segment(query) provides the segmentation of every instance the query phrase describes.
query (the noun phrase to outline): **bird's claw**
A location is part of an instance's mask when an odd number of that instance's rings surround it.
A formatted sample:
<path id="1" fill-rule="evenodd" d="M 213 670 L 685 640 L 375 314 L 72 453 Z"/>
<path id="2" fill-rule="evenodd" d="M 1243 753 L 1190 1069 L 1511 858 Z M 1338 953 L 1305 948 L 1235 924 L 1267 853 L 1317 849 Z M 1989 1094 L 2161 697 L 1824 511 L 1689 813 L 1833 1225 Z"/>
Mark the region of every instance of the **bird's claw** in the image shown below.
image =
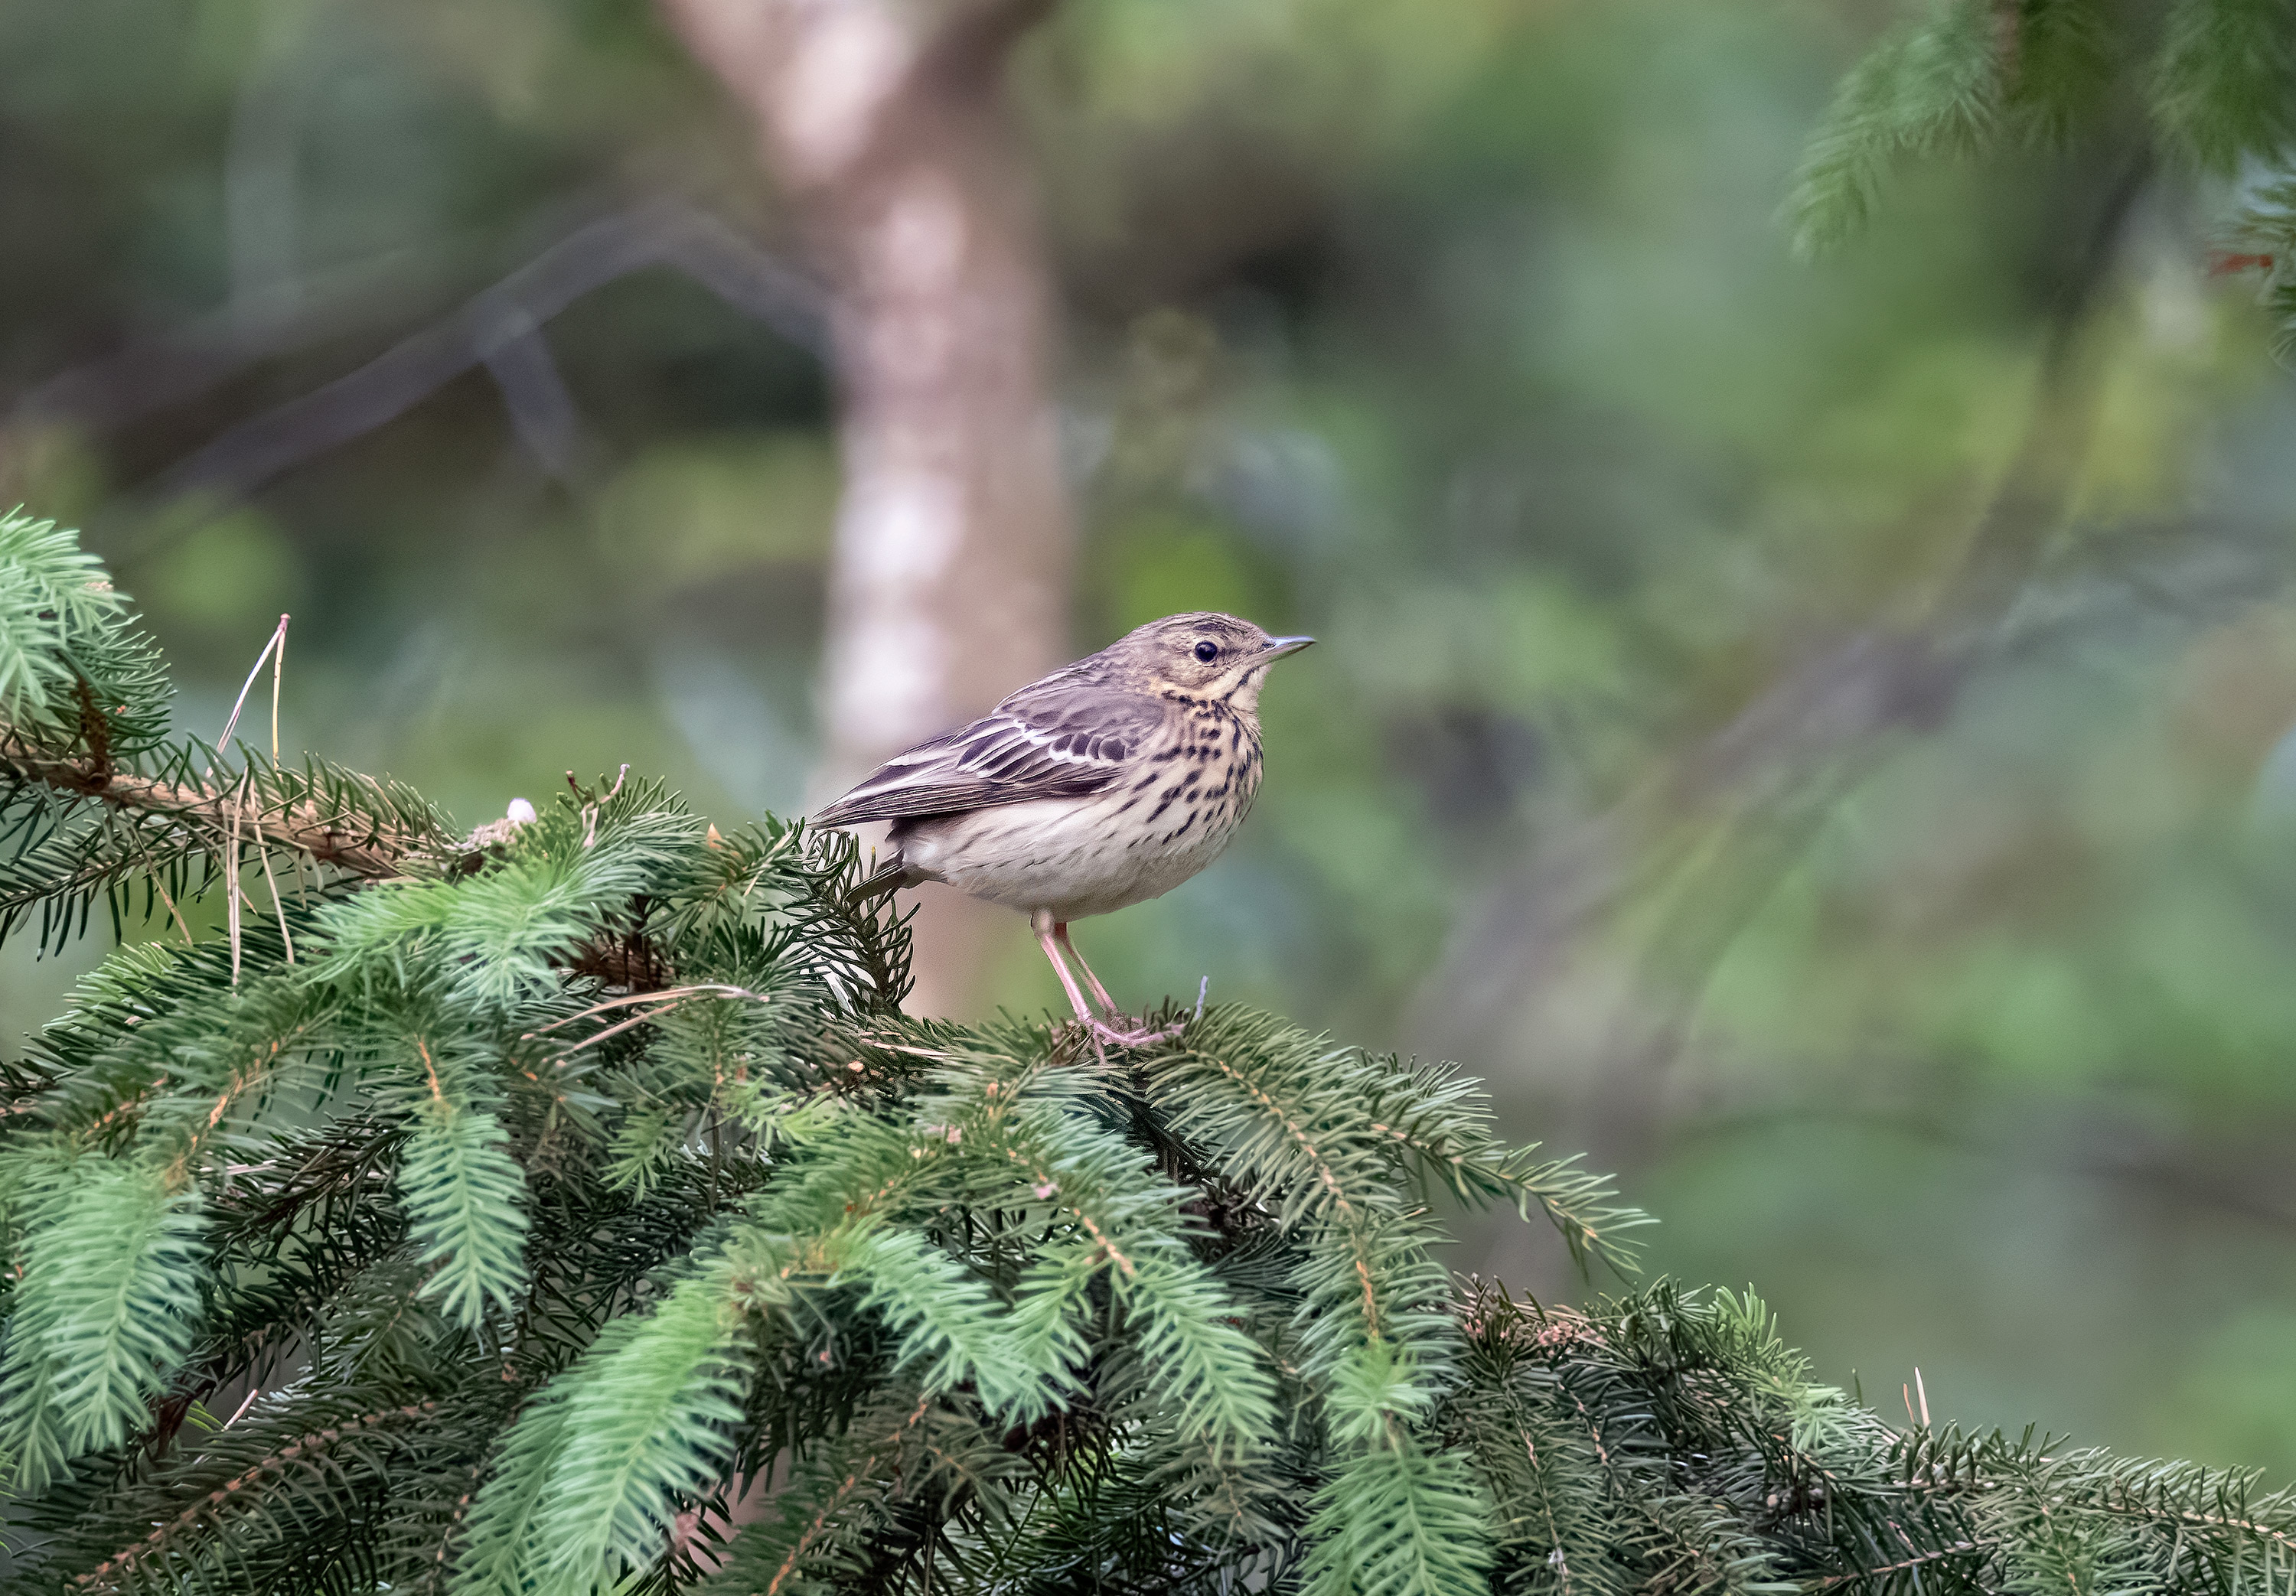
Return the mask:
<path id="1" fill-rule="evenodd" d="M 1136 1048 L 1179 1037 L 1184 1028 L 1180 1023 L 1154 1028 L 1145 1026 L 1128 1030 L 1120 1029 L 1095 1017 L 1086 1017 L 1082 1021 L 1097 1047 L 1103 1043 L 1127 1048 Z"/>
<path id="2" fill-rule="evenodd" d="M 1180 1029 L 1177 1026 L 1155 1028 L 1144 1027 L 1129 1031 L 1118 1031 L 1112 1027 L 1095 1024 L 1095 1032 L 1104 1041 L 1126 1047 L 1142 1047 L 1154 1043 L 1175 1039 L 1180 1035 Z"/>

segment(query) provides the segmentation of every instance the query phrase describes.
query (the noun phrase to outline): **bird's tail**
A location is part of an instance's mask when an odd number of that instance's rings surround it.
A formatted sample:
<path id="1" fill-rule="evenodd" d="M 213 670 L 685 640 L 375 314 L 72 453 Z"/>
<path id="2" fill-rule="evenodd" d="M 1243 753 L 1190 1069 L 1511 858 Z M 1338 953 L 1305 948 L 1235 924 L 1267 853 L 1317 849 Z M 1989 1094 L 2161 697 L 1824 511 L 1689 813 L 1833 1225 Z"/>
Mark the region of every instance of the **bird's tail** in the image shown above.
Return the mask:
<path id="1" fill-rule="evenodd" d="M 874 872 L 857 887 L 850 896 L 851 901 L 857 902 L 916 884 L 924 878 L 912 872 L 899 852 L 896 851 L 882 863 Z"/>

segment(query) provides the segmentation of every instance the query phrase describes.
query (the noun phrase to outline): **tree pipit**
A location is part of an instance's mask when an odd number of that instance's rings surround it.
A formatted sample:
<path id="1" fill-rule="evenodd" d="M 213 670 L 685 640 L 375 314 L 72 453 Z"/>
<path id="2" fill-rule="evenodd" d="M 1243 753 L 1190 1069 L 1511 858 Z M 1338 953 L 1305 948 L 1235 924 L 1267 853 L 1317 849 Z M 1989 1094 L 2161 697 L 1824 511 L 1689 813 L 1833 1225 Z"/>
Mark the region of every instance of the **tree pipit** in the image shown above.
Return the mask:
<path id="1" fill-rule="evenodd" d="M 1186 613 L 1148 623 L 1104 650 L 1013 692 L 980 720 L 897 756 L 813 818 L 823 828 L 891 819 L 888 858 L 863 889 L 882 892 L 931 880 L 1025 913 L 1080 1022 L 1100 1042 L 1136 1046 L 1166 1034 L 1138 1027 L 1119 1029 L 1118 1008 L 1069 937 L 1069 922 L 1159 896 L 1196 874 L 1222 852 L 1248 812 L 1262 776 L 1258 700 L 1269 664 L 1311 643 L 1310 637 L 1272 637 L 1258 626 L 1221 613 Z M 1106 1018 L 1094 1014 L 1062 954 L 1073 958 Z"/>

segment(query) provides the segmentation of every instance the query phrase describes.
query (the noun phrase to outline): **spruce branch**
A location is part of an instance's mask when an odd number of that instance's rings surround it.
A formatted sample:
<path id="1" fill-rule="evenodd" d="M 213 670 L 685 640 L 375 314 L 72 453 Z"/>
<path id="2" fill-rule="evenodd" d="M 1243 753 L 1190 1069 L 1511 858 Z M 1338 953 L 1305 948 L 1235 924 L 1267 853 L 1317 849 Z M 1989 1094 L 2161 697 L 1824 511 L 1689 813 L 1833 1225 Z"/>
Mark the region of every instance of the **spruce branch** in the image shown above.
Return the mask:
<path id="1" fill-rule="evenodd" d="M 0 773 L 19 784 L 99 803 L 138 821 L 152 821 L 161 835 L 216 851 L 236 831 L 253 847 L 283 849 L 364 880 L 394 879 L 419 862 L 454 858 L 453 840 L 426 817 L 410 814 L 406 792 L 365 778 L 312 766 L 301 772 L 249 765 L 237 782 L 184 778 L 184 768 L 199 755 L 187 753 L 173 762 L 176 774 L 144 775 L 116 769 L 102 749 L 62 753 L 12 727 L 0 728 Z"/>
<path id="2" fill-rule="evenodd" d="M 934 1404 L 932 1397 L 895 1391 L 878 1397 L 855 1417 L 844 1433 L 800 1461 L 779 1502 L 775 1518 L 741 1535 L 723 1567 L 701 1588 L 709 1592 L 756 1592 L 758 1596 L 782 1596 L 811 1585 L 814 1570 L 858 1563 L 856 1545 L 873 1520 L 898 1499 Z"/>
<path id="3" fill-rule="evenodd" d="M 114 590 L 97 560 L 80 550 L 76 534 L 50 520 L 30 519 L 20 508 L 0 515 L 0 711 L 12 720 L 52 716 L 80 678 L 70 657 L 73 642 L 117 620 L 124 608 L 124 597 Z"/>
<path id="4" fill-rule="evenodd" d="M 19 1201 L 28 1198 L 20 1234 L 20 1278 L 10 1297 L 6 1346 L 0 1356 L 0 1385 L 9 1395 L 0 1422 L 0 1458 L 8 1459 L 10 1487 L 36 1493 L 59 1479 L 73 1457 L 124 1444 L 147 1417 L 147 1406 L 189 1351 L 193 1337 L 187 1282 L 197 1265 L 202 1231 L 194 1194 L 175 1188 L 151 1166 L 97 1158 L 80 1165 L 54 1163 L 16 1190 Z"/>
<path id="5" fill-rule="evenodd" d="M 1932 0 L 1919 19 L 1906 20 L 1878 44 L 1846 74 L 1810 144 L 1786 204 L 1797 250 L 1808 255 L 1820 254 L 1858 233 L 1868 223 L 1890 170 L 1907 157 L 1974 151 L 1993 135 L 2000 119 L 2005 89 L 2005 39 L 1993 0 Z"/>
<path id="6" fill-rule="evenodd" d="M 505 1309 L 512 1307 L 526 1279 L 520 1242 L 528 1227 L 524 1172 L 503 1148 L 510 1136 L 490 1113 L 440 1093 L 418 1122 L 402 1157 L 398 1179 L 418 1263 L 438 1265 L 424 1289 L 455 1321 L 469 1328 L 480 1323 L 490 1302 Z"/>
<path id="7" fill-rule="evenodd" d="M 1520 1301 L 1437 1265 L 1434 1193 L 1539 1214 L 1583 1256 L 1628 1267 L 1635 1214 L 1600 1179 L 1499 1139 L 1477 1084 L 1450 1068 L 1367 1053 L 1234 1006 L 1207 1010 L 1119 1070 L 1095 1068 L 1070 1027 L 1015 1018 L 970 1027 L 906 1018 L 906 928 L 863 880 L 853 843 L 772 820 L 725 834 L 641 778 L 575 788 L 531 820 L 463 837 L 417 797 L 346 773 L 168 745 L 152 728 L 166 684 L 114 606 L 86 597 L 33 627 L 0 730 L 0 910 L 75 936 L 94 901 L 253 888 L 250 848 L 313 889 L 222 937 L 196 929 L 115 950 L 17 1064 L 0 1065 L 0 1524 L 11 1589 L 219 1596 L 727 1592 L 1306 1591 L 1361 1596 L 1980 1589 L 2226 1590 L 2296 1551 L 2296 1502 L 2240 1477 L 2002 1436 L 1899 1428 L 1813 1378 L 1757 1300 L 1660 1284 L 1573 1310 Z M 46 535 L 0 542 L 0 599 L 86 577 Z M 2025 18 L 2020 75 L 2055 47 Z M 358 844 L 322 856 L 309 825 Z"/>
<path id="8" fill-rule="evenodd" d="M 364 1444 L 420 1426 L 438 1412 L 439 1403 L 427 1400 L 363 1413 L 294 1415 L 296 1420 L 331 1418 L 324 1423 L 258 1424 L 262 1451 L 235 1459 L 236 1471 L 213 1484 L 169 1518 L 69 1581 L 70 1591 L 91 1592 L 176 1592 L 189 1589 L 248 1589 L 259 1565 L 241 1541 L 251 1530 L 258 1540 L 276 1535 L 276 1527 L 264 1523 L 266 1490 L 294 1480 L 304 1487 L 304 1502 L 330 1497 L 339 1510 L 348 1508 L 360 1474 L 375 1471 L 386 1455 L 366 1450 Z M 167 1479 L 178 1498 L 193 1480 L 215 1475 L 219 1459 L 206 1459 L 202 1467 Z M 283 1428 L 288 1438 L 271 1439 Z"/>

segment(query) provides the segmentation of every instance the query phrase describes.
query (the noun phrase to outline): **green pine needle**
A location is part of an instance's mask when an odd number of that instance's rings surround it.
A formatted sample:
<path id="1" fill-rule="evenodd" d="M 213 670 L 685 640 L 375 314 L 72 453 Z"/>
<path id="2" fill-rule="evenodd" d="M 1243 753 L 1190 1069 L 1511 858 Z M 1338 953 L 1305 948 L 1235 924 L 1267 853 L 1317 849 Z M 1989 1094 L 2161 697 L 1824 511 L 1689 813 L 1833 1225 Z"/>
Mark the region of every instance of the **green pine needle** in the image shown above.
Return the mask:
<path id="1" fill-rule="evenodd" d="M 410 1240 L 417 1264 L 436 1266 L 423 1294 L 437 1297 L 447 1317 L 466 1327 L 478 1325 L 490 1302 L 504 1309 L 512 1306 L 526 1280 L 521 1241 L 527 1229 L 525 1173 L 504 1149 L 511 1137 L 492 1115 L 442 1097 L 419 1117 L 400 1164 L 398 1184 L 410 1221 Z"/>
<path id="2" fill-rule="evenodd" d="M 0 1453 L 10 1461 L 14 1487 L 36 1492 L 58 1478 L 66 1463 L 91 1451 L 121 1445 L 148 1420 L 148 1404 L 184 1360 L 193 1342 L 200 1304 L 193 1287 L 202 1261 L 198 1192 L 171 1188 L 162 1169 L 138 1162 L 90 1156 L 17 1185 L 18 1199 L 27 1201 L 20 1245 L 22 1275 L 11 1296 L 5 1354 L 0 1363 Z"/>

